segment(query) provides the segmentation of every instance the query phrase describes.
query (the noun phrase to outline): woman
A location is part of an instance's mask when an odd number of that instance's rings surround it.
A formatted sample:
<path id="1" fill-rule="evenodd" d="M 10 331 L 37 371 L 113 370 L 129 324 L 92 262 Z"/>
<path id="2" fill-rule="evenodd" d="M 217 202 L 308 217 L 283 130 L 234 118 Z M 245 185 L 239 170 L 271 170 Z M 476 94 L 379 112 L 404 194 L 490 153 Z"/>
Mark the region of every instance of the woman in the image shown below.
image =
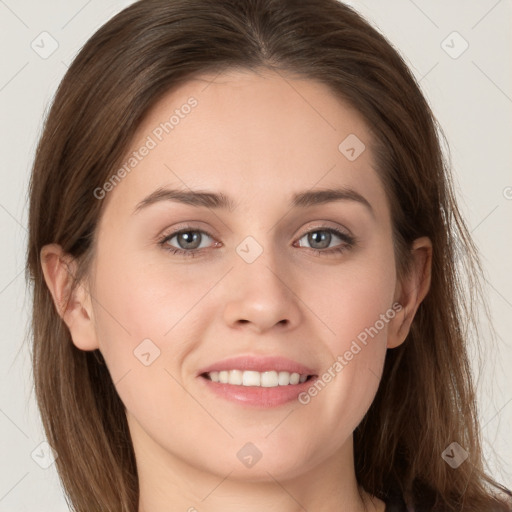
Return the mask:
<path id="1" fill-rule="evenodd" d="M 512 510 L 505 489 L 484 473 L 474 395 L 465 343 L 480 271 L 475 248 L 457 208 L 434 117 L 406 65 L 387 41 L 352 9 L 334 0 L 299 2 L 267 0 L 142 0 L 125 9 L 102 27 L 81 50 L 60 85 L 38 147 L 30 189 L 30 233 L 27 269 L 34 285 L 34 369 L 36 394 L 48 440 L 58 455 L 56 464 L 66 492 L 76 511 L 248 510 L 443 511 Z M 460 269 L 470 278 L 470 294 L 462 295 Z M 466 257 L 457 264 L 455 250 L 463 245 Z"/>

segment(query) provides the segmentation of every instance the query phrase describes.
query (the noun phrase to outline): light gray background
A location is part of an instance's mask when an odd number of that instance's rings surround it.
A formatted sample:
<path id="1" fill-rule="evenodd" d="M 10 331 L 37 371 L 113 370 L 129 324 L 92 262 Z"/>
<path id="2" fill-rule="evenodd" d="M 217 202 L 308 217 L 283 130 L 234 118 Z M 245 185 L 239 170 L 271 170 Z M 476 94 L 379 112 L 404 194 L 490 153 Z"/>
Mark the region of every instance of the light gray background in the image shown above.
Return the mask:
<path id="1" fill-rule="evenodd" d="M 478 393 L 485 454 L 493 475 L 512 488 L 512 340 L 512 230 L 512 139 L 512 2 L 508 0 L 381 0 L 349 1 L 388 37 L 412 68 L 448 137 L 457 181 L 457 193 L 472 233 L 481 251 L 486 272 L 486 290 L 499 340 L 495 347 L 484 342 L 484 360 L 480 372 L 476 358 L 473 362 L 478 381 Z M 26 239 L 27 211 L 26 193 L 30 169 L 44 114 L 68 65 L 86 40 L 109 18 L 132 2 L 128 1 L 71 0 L 0 0 L 0 44 L 2 59 L 0 74 L 0 121 L 2 128 L 0 143 L 0 232 L 2 244 L 0 255 L 0 307 L 2 356 L 0 360 L 0 436 L 2 457 L 0 471 L 0 512 L 32 511 L 67 511 L 54 465 L 44 470 L 30 457 L 44 439 L 33 394 L 29 352 L 24 341 L 29 321 L 30 301 L 23 275 Z M 43 58 L 30 47 L 33 41 L 48 50 L 52 41 L 40 35 L 45 30 L 58 42 L 58 48 L 48 58 Z M 464 47 L 464 40 L 470 45 L 465 52 L 453 59 Z"/>

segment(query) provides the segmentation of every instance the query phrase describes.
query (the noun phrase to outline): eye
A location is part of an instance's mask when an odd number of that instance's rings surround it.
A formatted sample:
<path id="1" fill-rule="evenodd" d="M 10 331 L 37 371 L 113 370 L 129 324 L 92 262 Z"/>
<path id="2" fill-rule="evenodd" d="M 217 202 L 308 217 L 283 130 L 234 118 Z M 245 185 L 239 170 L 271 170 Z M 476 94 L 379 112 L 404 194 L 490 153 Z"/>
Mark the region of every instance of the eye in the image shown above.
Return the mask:
<path id="1" fill-rule="evenodd" d="M 309 249 L 314 251 L 317 255 L 326 255 L 334 253 L 340 253 L 350 249 L 356 244 L 356 240 L 353 236 L 333 228 L 317 228 L 308 232 L 299 239 L 298 247 L 308 247 L 299 242 L 305 238 L 309 245 Z M 204 230 L 195 229 L 191 227 L 186 227 L 181 229 L 163 237 L 158 243 L 165 250 L 173 254 L 193 257 L 203 249 L 209 246 L 207 242 L 203 244 L 205 237 L 212 239 L 214 238 Z M 329 247 L 337 237 L 342 243 L 330 248 Z M 215 248 L 223 244 L 214 242 Z M 170 242 L 176 239 L 174 245 Z"/>
<path id="2" fill-rule="evenodd" d="M 207 246 L 202 245 L 203 240 L 205 237 L 213 238 L 206 231 L 190 228 L 186 228 L 166 236 L 158 242 L 164 249 L 174 254 L 178 254 L 186 256 L 194 256 L 197 251 Z M 171 245 L 170 242 L 174 239 L 176 239 L 176 243 L 178 247 Z"/>
<path id="3" fill-rule="evenodd" d="M 355 245 L 355 238 L 348 234 L 333 228 L 317 228 L 303 235 L 299 241 L 305 238 L 311 249 L 315 251 L 318 254 L 322 254 L 339 253 L 349 249 Z M 333 240 L 333 236 L 341 240 L 343 243 L 329 249 L 329 246 Z M 304 247 L 301 243 L 300 247 Z"/>

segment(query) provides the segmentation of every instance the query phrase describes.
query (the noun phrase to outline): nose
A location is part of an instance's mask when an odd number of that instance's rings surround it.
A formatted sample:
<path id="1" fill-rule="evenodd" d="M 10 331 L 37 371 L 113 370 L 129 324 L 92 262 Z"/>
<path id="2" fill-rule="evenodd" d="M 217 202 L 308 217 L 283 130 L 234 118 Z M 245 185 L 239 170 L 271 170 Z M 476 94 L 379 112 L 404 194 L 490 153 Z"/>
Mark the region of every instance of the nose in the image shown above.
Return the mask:
<path id="1" fill-rule="evenodd" d="M 264 255 L 266 250 L 257 260 L 250 264 L 239 260 L 230 274 L 227 289 L 228 298 L 224 302 L 224 320 L 229 327 L 237 329 L 243 328 L 258 333 L 262 333 L 272 329 L 292 329 L 299 325 L 301 318 L 301 301 L 294 287 L 294 280 L 289 270 L 283 269 L 284 265 L 276 264 L 275 259 Z"/>

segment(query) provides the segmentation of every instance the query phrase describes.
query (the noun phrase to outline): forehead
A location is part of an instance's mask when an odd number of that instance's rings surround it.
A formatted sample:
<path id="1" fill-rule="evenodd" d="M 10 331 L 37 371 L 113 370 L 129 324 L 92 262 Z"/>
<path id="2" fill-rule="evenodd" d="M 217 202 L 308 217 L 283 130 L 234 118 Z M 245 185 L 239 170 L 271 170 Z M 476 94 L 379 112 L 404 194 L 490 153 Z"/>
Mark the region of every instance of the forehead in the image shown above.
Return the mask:
<path id="1" fill-rule="evenodd" d="M 342 185 L 352 187 L 357 183 L 367 189 L 376 186 L 376 175 L 370 149 L 370 135 L 360 114 L 333 94 L 324 83 L 274 72 L 228 71 L 217 75 L 206 74 L 182 84 L 163 96 L 148 113 L 139 127 L 122 164 L 127 171 L 108 198 L 119 206 L 134 207 L 143 196 L 159 187 L 189 189 L 200 188 L 233 193 L 243 200 L 255 197 L 291 196 L 294 190 L 323 186 Z"/>

